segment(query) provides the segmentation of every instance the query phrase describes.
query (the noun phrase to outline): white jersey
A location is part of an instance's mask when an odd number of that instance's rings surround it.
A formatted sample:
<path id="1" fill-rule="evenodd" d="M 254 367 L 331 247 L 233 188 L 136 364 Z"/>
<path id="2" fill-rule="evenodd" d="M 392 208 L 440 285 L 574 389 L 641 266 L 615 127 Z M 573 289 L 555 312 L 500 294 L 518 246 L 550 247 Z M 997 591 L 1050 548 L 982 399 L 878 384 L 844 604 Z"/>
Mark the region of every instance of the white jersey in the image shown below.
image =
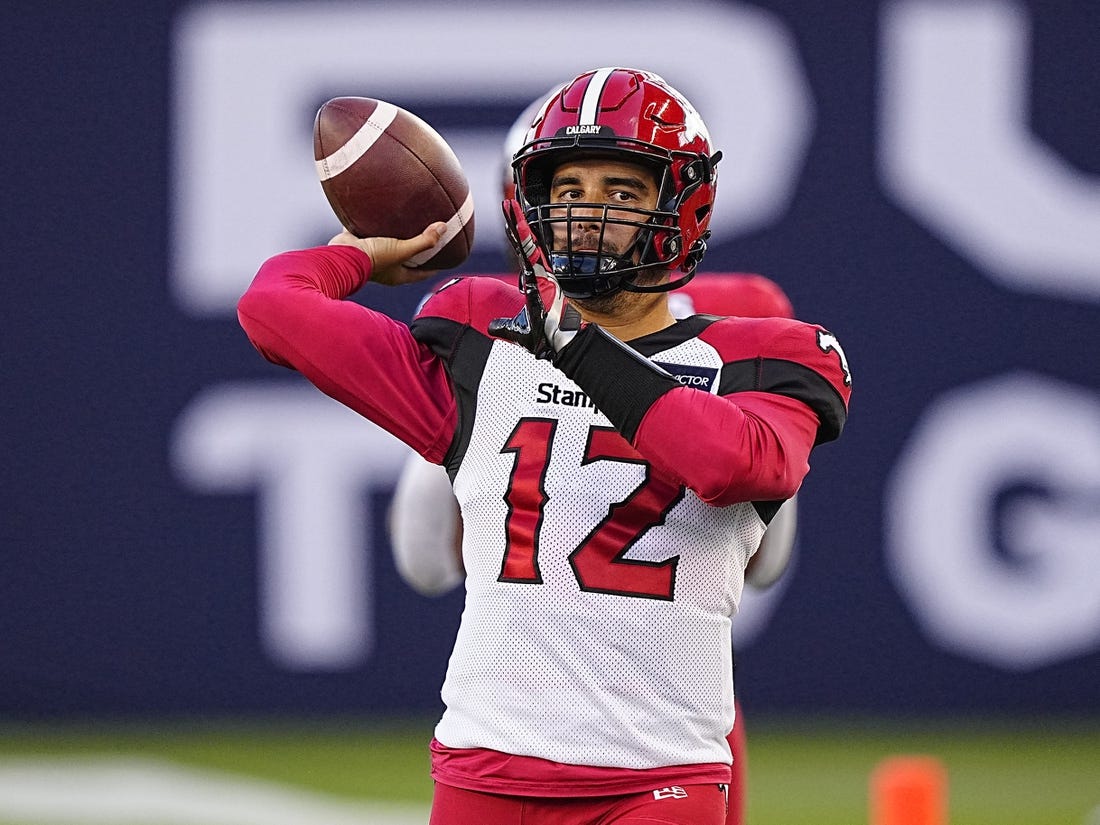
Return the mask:
<path id="1" fill-rule="evenodd" d="M 673 483 L 649 477 L 646 465 L 581 390 L 548 362 L 533 360 L 516 344 L 494 342 L 477 389 L 476 419 L 454 483 L 465 527 L 466 607 L 443 689 L 446 708 L 435 737 L 449 748 L 484 748 L 575 764 L 641 768 L 731 760 L 725 737 L 733 723 L 730 617 L 736 611 L 748 557 L 758 544 L 766 526 L 750 503 L 716 509 Z M 694 337 L 652 359 L 719 370 L 718 356 Z"/>

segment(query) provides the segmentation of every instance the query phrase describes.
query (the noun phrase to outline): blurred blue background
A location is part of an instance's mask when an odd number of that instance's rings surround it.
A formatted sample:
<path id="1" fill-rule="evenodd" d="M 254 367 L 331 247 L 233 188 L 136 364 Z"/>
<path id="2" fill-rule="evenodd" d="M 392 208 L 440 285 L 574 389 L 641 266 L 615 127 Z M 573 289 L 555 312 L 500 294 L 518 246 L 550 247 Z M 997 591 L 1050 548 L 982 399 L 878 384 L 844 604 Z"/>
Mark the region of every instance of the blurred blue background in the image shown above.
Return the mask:
<path id="1" fill-rule="evenodd" d="M 0 12 L 4 98 L 3 502 L 0 604 L 0 716 L 19 719 L 212 714 L 434 712 L 462 597 L 419 598 L 396 577 L 384 532 L 385 513 L 405 448 L 254 353 L 235 321 L 234 303 L 263 259 L 281 250 L 324 242 L 338 229 L 314 176 L 311 133 L 315 109 L 330 96 L 383 97 L 426 118 L 451 142 L 468 172 L 479 209 L 476 250 L 462 272 L 502 270 L 497 198 L 503 134 L 525 104 L 557 82 L 599 65 L 631 65 L 655 70 L 694 101 L 724 153 L 712 245 L 704 269 L 763 272 L 784 286 L 801 318 L 824 324 L 842 340 L 854 372 L 854 398 L 844 438 L 819 449 L 802 495 L 795 565 L 773 591 L 748 596 L 736 635 L 738 688 L 751 712 L 1098 713 L 1100 702 L 1100 264 L 1100 4 L 1054 0 L 678 2 L 427 4 L 423 2 L 6 4 Z M 362 299 L 407 320 L 424 290 L 366 287 Z"/>

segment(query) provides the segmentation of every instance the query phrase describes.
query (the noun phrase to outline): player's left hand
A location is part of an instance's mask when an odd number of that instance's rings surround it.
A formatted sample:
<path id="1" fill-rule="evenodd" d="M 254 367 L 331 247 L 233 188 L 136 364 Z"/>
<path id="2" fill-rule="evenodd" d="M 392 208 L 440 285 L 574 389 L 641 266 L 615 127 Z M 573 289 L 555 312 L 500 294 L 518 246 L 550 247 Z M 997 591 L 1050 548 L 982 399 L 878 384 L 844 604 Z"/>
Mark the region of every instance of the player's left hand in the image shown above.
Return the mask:
<path id="1" fill-rule="evenodd" d="M 435 275 L 436 271 L 405 266 L 405 262 L 421 252 L 430 249 L 439 242 L 447 228 L 446 223 L 438 222 L 430 225 L 420 234 L 409 239 L 400 239 L 384 237 L 360 238 L 345 230 L 335 236 L 329 241 L 329 245 L 348 245 L 361 249 L 372 259 L 370 282 L 391 286 L 417 282 Z"/>
<path id="2" fill-rule="evenodd" d="M 548 272 L 542 252 L 538 246 L 517 202 L 513 199 L 504 201 L 503 208 L 508 237 L 521 263 L 520 286 L 525 296 L 525 305 L 514 318 L 499 318 L 490 322 L 488 330 L 491 334 L 520 344 L 540 358 L 551 359 L 573 340 L 583 323 L 578 310 L 567 302 L 555 278 Z M 549 309 L 545 307 L 540 290 L 540 283 L 553 285 L 553 297 Z"/>

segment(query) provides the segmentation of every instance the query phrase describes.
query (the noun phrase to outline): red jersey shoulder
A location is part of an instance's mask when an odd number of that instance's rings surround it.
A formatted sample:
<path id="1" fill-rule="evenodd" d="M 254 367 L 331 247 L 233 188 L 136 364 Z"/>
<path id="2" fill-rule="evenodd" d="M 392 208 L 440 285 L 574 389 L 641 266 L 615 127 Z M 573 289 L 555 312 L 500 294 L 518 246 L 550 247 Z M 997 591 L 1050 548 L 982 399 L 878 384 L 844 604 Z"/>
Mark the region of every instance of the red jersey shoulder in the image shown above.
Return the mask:
<path id="1" fill-rule="evenodd" d="M 450 278 L 441 283 L 425 300 L 416 314 L 416 320 L 435 318 L 454 321 L 482 331 L 487 330 L 489 322 L 497 318 L 514 316 L 524 304 L 523 296 L 518 289 L 515 277 L 474 275 Z"/>
<path id="2" fill-rule="evenodd" d="M 686 285 L 670 294 L 670 303 L 674 308 L 674 313 L 682 317 L 697 313 L 725 316 L 794 318 L 793 308 L 788 297 L 777 283 L 762 275 L 751 273 L 701 273 Z"/>
<path id="3" fill-rule="evenodd" d="M 700 338 L 715 347 L 726 363 L 756 359 L 791 362 L 811 369 L 829 382 L 847 405 L 850 397 L 852 380 L 848 359 L 837 337 L 821 326 L 792 319 L 731 317 L 720 319 L 703 331 Z"/>

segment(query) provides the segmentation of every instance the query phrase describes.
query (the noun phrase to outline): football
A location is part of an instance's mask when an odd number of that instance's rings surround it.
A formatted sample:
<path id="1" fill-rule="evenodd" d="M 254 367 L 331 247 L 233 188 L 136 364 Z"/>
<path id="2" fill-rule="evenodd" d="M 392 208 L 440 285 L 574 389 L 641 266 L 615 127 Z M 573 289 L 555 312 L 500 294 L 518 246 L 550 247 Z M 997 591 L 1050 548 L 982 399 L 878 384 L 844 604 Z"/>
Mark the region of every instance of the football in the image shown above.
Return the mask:
<path id="1" fill-rule="evenodd" d="M 434 221 L 447 222 L 447 231 L 435 247 L 409 260 L 408 266 L 434 270 L 454 268 L 464 262 L 470 254 L 474 233 L 473 201 L 466 176 L 453 150 L 429 124 L 406 110 L 385 101 L 363 97 L 338 97 L 325 102 L 317 112 L 314 128 L 314 152 L 317 173 L 328 202 L 343 226 L 357 237 L 413 237 Z"/>

